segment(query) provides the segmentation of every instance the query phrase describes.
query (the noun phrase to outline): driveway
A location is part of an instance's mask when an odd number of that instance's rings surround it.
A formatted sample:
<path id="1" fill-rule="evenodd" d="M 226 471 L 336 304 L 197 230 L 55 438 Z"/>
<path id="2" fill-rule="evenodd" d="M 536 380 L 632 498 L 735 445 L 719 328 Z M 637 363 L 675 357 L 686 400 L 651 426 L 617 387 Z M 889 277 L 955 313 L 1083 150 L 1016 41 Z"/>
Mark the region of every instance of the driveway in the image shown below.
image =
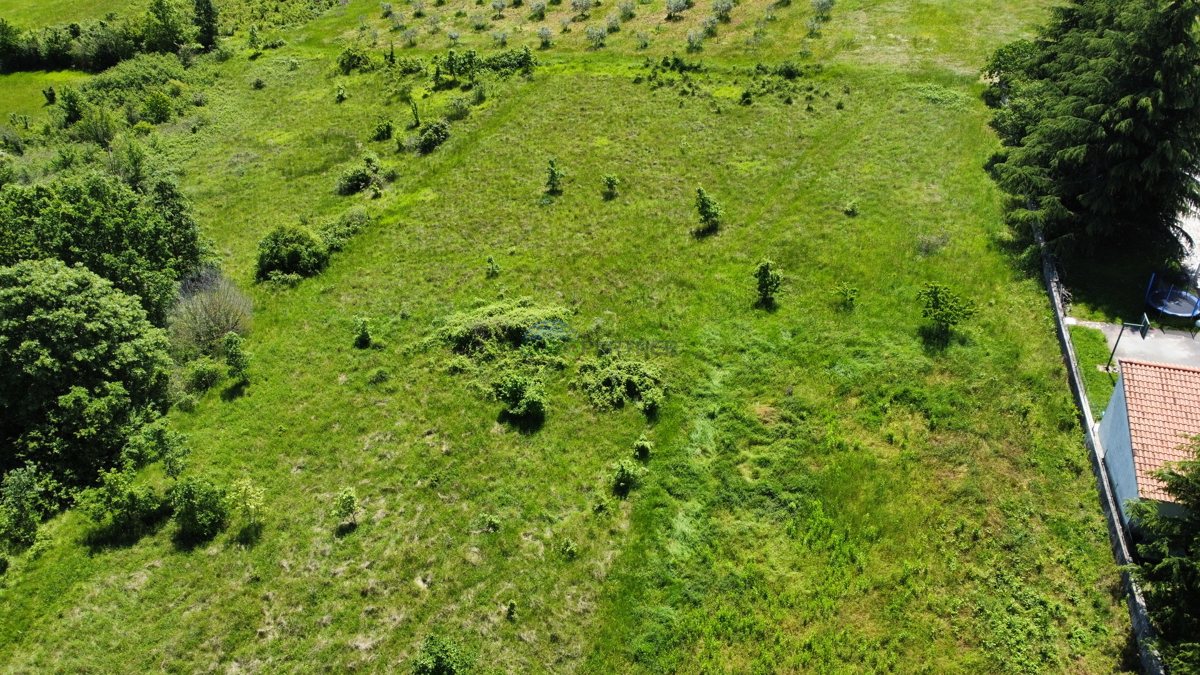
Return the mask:
<path id="1" fill-rule="evenodd" d="M 1144 340 L 1137 331 L 1126 330 L 1117 348 L 1116 359 L 1139 360 L 1200 368 L 1200 336 L 1194 336 L 1186 331 L 1151 329 Z M 1101 330 L 1105 334 L 1110 349 L 1113 347 L 1121 330 L 1121 324 L 1082 321 L 1067 318 L 1068 323 Z"/>

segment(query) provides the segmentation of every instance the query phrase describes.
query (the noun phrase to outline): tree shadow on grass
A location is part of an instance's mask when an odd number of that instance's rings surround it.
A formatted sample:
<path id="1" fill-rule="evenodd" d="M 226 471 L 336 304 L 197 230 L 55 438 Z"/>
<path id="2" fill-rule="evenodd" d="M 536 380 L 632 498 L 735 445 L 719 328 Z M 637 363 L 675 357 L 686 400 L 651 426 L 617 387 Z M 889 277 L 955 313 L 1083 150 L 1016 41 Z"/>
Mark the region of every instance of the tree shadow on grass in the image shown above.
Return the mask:
<path id="1" fill-rule="evenodd" d="M 1063 283 L 1071 291 L 1073 304 L 1082 304 L 1111 319 L 1137 320 L 1150 309 L 1145 305 L 1145 296 L 1152 275 L 1156 274 L 1170 283 L 1187 283 L 1187 278 L 1179 269 L 1179 265 L 1159 247 L 1135 241 L 1113 241 L 1098 246 L 1091 255 L 1077 254 L 1060 260 L 1059 268 Z"/>
<path id="2" fill-rule="evenodd" d="M 719 231 L 720 228 L 718 224 L 704 224 L 691 230 L 691 233 L 694 238 L 699 240 L 709 238 L 716 235 Z"/>
<path id="3" fill-rule="evenodd" d="M 345 537 L 358 530 L 359 524 L 355 521 L 351 521 L 349 522 L 343 522 L 338 524 L 335 529 L 334 532 L 335 537 L 340 538 Z"/>
<path id="4" fill-rule="evenodd" d="M 545 418 L 543 413 L 533 413 L 521 416 L 514 415 L 506 411 L 502 411 L 498 416 L 497 421 L 513 428 L 523 435 L 527 435 L 535 433 L 543 427 Z"/>
<path id="5" fill-rule="evenodd" d="M 231 385 L 223 390 L 220 395 L 221 399 L 225 402 L 231 402 L 245 395 L 247 384 L 244 380 Z"/>
<path id="6" fill-rule="evenodd" d="M 109 521 L 87 530 L 82 539 L 82 543 L 88 548 L 89 554 L 94 555 L 109 551 L 132 547 L 145 537 L 155 535 L 170 519 L 171 509 L 165 505 L 138 522 Z"/>
<path id="7" fill-rule="evenodd" d="M 235 536 L 235 541 L 239 544 L 247 548 L 251 548 L 257 544 L 261 538 L 263 530 L 263 524 L 260 522 L 248 523 L 241 527 Z"/>
<path id="8" fill-rule="evenodd" d="M 185 552 L 189 552 L 199 547 L 212 541 L 218 533 L 204 534 L 192 533 L 179 529 L 172 535 L 172 543 L 178 551 Z"/>
<path id="9" fill-rule="evenodd" d="M 772 314 L 778 311 L 779 305 L 775 298 L 759 298 L 751 305 L 755 309 L 765 311 Z"/>
<path id="10" fill-rule="evenodd" d="M 953 343 L 953 334 L 951 330 L 927 324 L 918 327 L 918 334 L 922 341 L 925 351 L 927 355 L 935 355 L 943 352 Z"/>

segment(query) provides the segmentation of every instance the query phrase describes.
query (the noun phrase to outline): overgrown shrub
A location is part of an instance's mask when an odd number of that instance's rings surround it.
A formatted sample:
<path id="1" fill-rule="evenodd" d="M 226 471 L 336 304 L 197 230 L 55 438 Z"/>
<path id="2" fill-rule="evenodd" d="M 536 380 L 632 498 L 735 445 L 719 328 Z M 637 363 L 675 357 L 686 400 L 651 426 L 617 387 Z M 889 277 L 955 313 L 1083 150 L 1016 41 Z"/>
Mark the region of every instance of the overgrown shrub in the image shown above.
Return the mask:
<path id="1" fill-rule="evenodd" d="M 633 443 L 633 454 L 635 459 L 642 462 L 648 461 L 653 451 L 654 444 L 647 438 L 644 433 Z"/>
<path id="2" fill-rule="evenodd" d="M 217 363 L 206 357 L 193 359 L 185 365 L 182 374 L 185 390 L 192 394 L 201 393 L 210 389 L 218 383 L 225 374 Z"/>
<path id="3" fill-rule="evenodd" d="M 167 95 L 159 91 L 152 91 L 142 103 L 141 114 L 146 120 L 155 124 L 161 124 L 169 121 L 174 113 L 172 101 Z"/>
<path id="4" fill-rule="evenodd" d="M 526 297 L 517 300 L 493 304 L 467 312 L 455 314 L 447 318 L 442 326 L 434 333 L 432 340 L 446 343 L 458 352 L 476 352 L 489 346 L 501 344 L 516 348 L 523 343 L 529 330 L 540 324 L 563 323 L 573 314 L 570 309 L 559 306 L 539 306 Z"/>
<path id="5" fill-rule="evenodd" d="M 179 480 L 170 490 L 170 498 L 173 509 L 173 519 L 177 525 L 181 536 L 188 539 L 206 540 L 212 538 L 222 529 L 228 518 L 228 503 L 226 490 L 206 477 L 187 477 Z"/>
<path id="6" fill-rule="evenodd" d="M 611 490 L 618 497 L 625 498 L 635 489 L 640 487 L 643 477 L 646 473 L 646 469 L 635 462 L 628 459 L 621 459 L 616 464 L 611 479 Z"/>
<path id="7" fill-rule="evenodd" d="M 100 471 L 116 466 L 130 434 L 168 409 L 169 361 L 166 333 L 152 326 L 137 301 L 83 267 L 70 267 L 58 260 L 38 260 L 0 268 L 0 365 L 0 448 L 0 471 L 10 471 L 28 461 L 66 487 L 84 487 L 96 479 Z"/>
<path id="8" fill-rule="evenodd" d="M 263 489 L 248 479 L 244 478 L 233 482 L 229 491 L 228 503 L 232 510 L 242 515 L 246 522 L 252 525 L 259 523 L 265 500 L 265 494 Z"/>
<path id="9" fill-rule="evenodd" d="M 705 36 L 712 37 L 717 36 L 718 18 L 715 16 L 704 17 L 701 23 L 701 28 Z"/>
<path id="10" fill-rule="evenodd" d="M 574 560 L 578 555 L 578 546 L 574 540 L 570 538 L 564 538 L 557 544 L 556 549 L 560 556 L 567 560 Z"/>
<path id="11" fill-rule="evenodd" d="M 609 35 L 620 31 L 621 27 L 619 16 L 613 14 L 606 17 L 605 29 Z"/>
<path id="12" fill-rule="evenodd" d="M 604 188 L 603 195 L 608 199 L 614 199 L 617 195 L 617 191 L 620 181 L 617 176 L 611 174 L 607 174 L 602 177 L 602 181 Z"/>
<path id="13" fill-rule="evenodd" d="M 540 21 L 545 19 L 546 3 L 542 0 L 533 1 L 530 6 L 532 19 Z"/>
<path id="14" fill-rule="evenodd" d="M 571 6 L 573 13 L 581 18 L 586 18 L 589 14 L 592 8 L 593 4 L 592 0 L 571 0 Z"/>
<path id="15" fill-rule="evenodd" d="M 417 147 L 422 154 L 427 154 L 432 152 L 450 137 L 450 123 L 446 120 L 440 120 L 435 122 L 428 124 L 423 128 L 418 139 Z"/>
<path id="16" fill-rule="evenodd" d="M 231 280 L 223 276 L 214 268 L 204 268 L 201 272 L 186 278 L 180 287 L 180 293 L 168 316 L 168 326 L 173 349 L 182 355 L 206 354 L 214 352 L 223 336 L 231 331 L 241 334 L 247 332 L 252 314 L 252 303 Z"/>
<path id="17" fill-rule="evenodd" d="M 660 371 L 656 366 L 640 361 L 603 356 L 582 360 L 577 372 L 577 383 L 594 406 L 604 408 L 620 408 L 627 402 L 632 402 L 644 413 L 649 416 L 656 414 L 665 398 L 665 389 Z"/>
<path id="18" fill-rule="evenodd" d="M 538 29 L 537 34 L 540 41 L 540 46 L 544 49 L 549 48 L 552 44 L 552 33 L 551 29 L 545 26 L 543 26 Z"/>
<path id="19" fill-rule="evenodd" d="M 394 127 L 391 119 L 380 119 L 376 124 L 372 136 L 372 140 L 377 141 L 386 141 L 392 139 Z"/>
<path id="20" fill-rule="evenodd" d="M 627 21 L 635 18 L 635 4 L 633 0 L 621 0 L 618 5 L 619 19 Z"/>
<path id="21" fill-rule="evenodd" d="M 703 48 L 704 32 L 698 29 L 689 29 L 686 34 L 687 48 L 689 52 L 699 51 Z"/>
<path id="22" fill-rule="evenodd" d="M 35 541 L 46 504 L 46 495 L 36 468 L 32 464 L 7 471 L 0 486 L 0 550 L 30 545 Z"/>
<path id="23" fill-rule="evenodd" d="M 370 324 L 369 320 L 363 317 L 359 317 L 354 320 L 355 332 L 354 347 L 358 349 L 366 349 L 372 347 L 372 337 L 370 331 Z"/>
<path id="24" fill-rule="evenodd" d="M 712 9 L 713 15 L 722 21 L 729 21 L 731 12 L 734 7 L 734 0 L 714 0 L 712 4 Z"/>
<path id="25" fill-rule="evenodd" d="M 385 383 L 390 379 L 391 375 L 390 371 L 388 369 L 380 367 L 372 370 L 368 375 L 367 379 L 367 383 L 371 385 L 377 385 Z"/>
<path id="26" fill-rule="evenodd" d="M 268 232 L 259 243 L 256 270 L 257 277 L 260 281 L 268 279 L 272 272 L 287 274 L 297 274 L 303 277 L 312 276 L 320 272 L 328 261 L 328 250 L 324 242 L 308 228 L 294 225 L 279 225 Z"/>
<path id="27" fill-rule="evenodd" d="M 413 658 L 412 667 L 413 675 L 464 675 L 472 670 L 474 662 L 457 642 L 451 639 L 446 639 L 431 635 L 426 637 L 417 655 Z"/>
<path id="28" fill-rule="evenodd" d="M 96 524 L 108 525 L 121 534 L 133 534 L 138 532 L 155 516 L 162 511 L 164 500 L 150 484 L 135 484 L 135 473 L 128 469 L 114 469 L 101 472 L 99 486 L 82 491 L 77 501 L 84 513 Z"/>
<path id="29" fill-rule="evenodd" d="M 523 418 L 536 418 L 544 415 L 547 398 L 541 382 L 536 376 L 510 370 L 501 373 L 492 385 L 493 392 L 497 399 L 505 405 L 506 412 L 514 417 Z"/>
<path id="30" fill-rule="evenodd" d="M 330 253 L 341 251 L 350 238 L 359 232 L 371 222 L 371 216 L 363 207 L 356 207 L 348 210 L 335 220 L 323 226 L 318 233 Z"/>
<path id="31" fill-rule="evenodd" d="M 337 65 L 342 74 L 348 75 L 355 70 L 366 72 L 373 69 L 373 63 L 367 50 L 362 45 L 350 45 L 344 49 L 337 57 Z"/>
<path id="32" fill-rule="evenodd" d="M 831 12 L 834 5 L 834 0 L 812 0 L 812 6 L 815 14 L 819 19 L 827 20 Z"/>
<path id="33" fill-rule="evenodd" d="M 667 20 L 673 20 L 678 19 L 680 14 L 688 8 L 688 4 L 687 0 L 666 0 L 666 8 L 667 14 L 666 16 Z"/>
<path id="34" fill-rule="evenodd" d="M 466 96 L 451 96 L 446 105 L 445 112 L 445 118 L 454 121 L 464 119 L 469 115 L 471 108 L 471 102 Z"/>
<path id="35" fill-rule="evenodd" d="M 364 158 L 362 163 L 345 169 L 339 178 L 336 190 L 338 194 L 345 196 L 356 194 L 382 181 L 379 175 L 381 167 L 377 158 L 371 154 L 367 154 Z"/>

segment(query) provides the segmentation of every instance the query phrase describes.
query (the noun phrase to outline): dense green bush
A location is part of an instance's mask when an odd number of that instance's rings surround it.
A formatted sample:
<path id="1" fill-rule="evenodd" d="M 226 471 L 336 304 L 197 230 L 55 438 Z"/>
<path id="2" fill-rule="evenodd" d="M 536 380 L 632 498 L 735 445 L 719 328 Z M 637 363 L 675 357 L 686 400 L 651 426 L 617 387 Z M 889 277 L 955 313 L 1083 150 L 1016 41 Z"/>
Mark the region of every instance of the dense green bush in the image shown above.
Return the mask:
<path id="1" fill-rule="evenodd" d="M 354 347 L 360 349 L 366 349 L 372 347 L 372 337 L 370 331 L 370 323 L 366 318 L 362 317 L 355 318 L 355 332 Z"/>
<path id="2" fill-rule="evenodd" d="M 0 486 L 0 550 L 16 548 L 30 545 L 35 541 L 46 504 L 46 497 L 37 472 L 34 466 L 29 465 L 7 471 Z"/>
<path id="3" fill-rule="evenodd" d="M 661 374 L 656 366 L 640 361 L 605 356 L 598 358 L 589 358 L 581 362 L 577 372 L 577 382 L 592 404 L 598 407 L 616 408 L 624 405 L 627 401 L 633 403 L 645 414 L 652 415 L 657 412 L 665 397 L 665 391 Z"/>
<path id="4" fill-rule="evenodd" d="M 243 384 L 249 381 L 250 355 L 244 350 L 242 337 L 237 333 L 230 331 L 223 337 L 222 344 L 228 375 L 235 383 Z"/>
<path id="5" fill-rule="evenodd" d="M 161 124 L 170 120 L 174 112 L 171 99 L 165 94 L 159 91 L 154 91 L 149 94 L 142 104 L 141 111 L 142 115 L 146 120 L 155 124 Z"/>
<path id="6" fill-rule="evenodd" d="M 170 490 L 170 499 L 173 510 L 173 518 L 179 529 L 180 536 L 185 539 L 206 540 L 216 535 L 224 526 L 228 517 L 228 502 L 226 490 L 205 477 L 188 477 L 179 480 Z"/>
<path id="7" fill-rule="evenodd" d="M 602 177 L 602 181 L 604 188 L 603 194 L 606 199 L 614 199 L 617 195 L 617 191 L 620 181 L 618 177 L 611 174 L 607 174 Z"/>
<path id="8" fill-rule="evenodd" d="M 633 443 L 633 454 L 636 459 L 643 462 L 648 461 L 653 451 L 654 444 L 649 440 L 644 433 Z"/>
<path id="9" fill-rule="evenodd" d="M 326 244 L 314 233 L 306 227 L 290 225 L 279 225 L 274 228 L 259 242 L 256 271 L 257 277 L 260 281 L 268 280 L 272 272 L 284 274 L 295 274 L 305 277 L 312 276 L 320 272 L 328 262 L 328 250 Z"/>
<path id="10" fill-rule="evenodd" d="M 446 120 L 441 120 L 428 124 L 423 128 L 420 134 L 417 145 L 420 152 L 426 154 L 430 153 L 447 140 L 450 138 L 450 123 Z"/>
<path id="11" fill-rule="evenodd" d="M 137 301 L 83 267 L 70 267 L 57 260 L 27 261 L 0 269 L 0 449 L 0 470 L 10 470 L 30 461 L 68 487 L 84 486 L 96 479 L 100 471 L 116 466 L 130 434 L 168 409 L 169 359 L 165 332 L 152 326 Z"/>
<path id="12" fill-rule="evenodd" d="M 337 63 L 338 67 L 343 74 L 347 75 L 356 70 L 365 72 L 373 69 L 373 64 L 368 51 L 362 45 L 350 45 L 344 49 L 337 57 Z"/>
<path id="13" fill-rule="evenodd" d="M 611 487 L 614 494 L 622 498 L 628 496 L 630 492 L 639 487 L 646 472 L 645 468 L 628 459 L 620 459 L 613 470 L 611 481 Z"/>
<path id="14" fill-rule="evenodd" d="M 197 394 L 202 393 L 212 388 L 224 377 L 224 373 L 217 363 L 206 357 L 202 357 L 188 362 L 182 371 L 183 386 L 187 392 Z"/>
<path id="15" fill-rule="evenodd" d="M 506 412 L 514 417 L 523 418 L 536 418 L 544 415 L 547 399 L 542 383 L 536 376 L 511 370 L 507 370 L 502 372 L 492 385 L 493 392 L 497 399 L 505 405 Z"/>
<path id="16" fill-rule="evenodd" d="M 155 325 L 165 325 L 167 311 L 175 295 L 175 280 L 198 268 L 207 251 L 188 204 L 177 186 L 164 180 L 154 180 L 144 195 L 136 193 L 120 180 L 95 172 L 25 187 L 13 186 L 0 193 L 0 265 L 11 265 L 22 260 L 57 258 L 71 265 L 80 263 L 128 294 L 138 296 Z"/>
<path id="17" fill-rule="evenodd" d="M 134 534 L 141 530 L 145 524 L 162 510 L 165 501 L 149 484 L 135 484 L 135 474 L 132 470 L 121 468 L 101 472 L 99 486 L 82 491 L 77 501 L 85 514 L 95 523 L 110 526 L 122 534 Z"/>
<path id="18" fill-rule="evenodd" d="M 524 342 L 528 331 L 538 324 L 561 323 L 572 317 L 571 309 L 559 306 L 538 306 L 531 299 L 523 298 L 517 300 L 492 304 L 467 312 L 450 315 L 434 333 L 433 340 L 447 343 L 458 352 L 478 352 L 492 345 L 506 345 L 510 347 L 518 347 Z"/>
<path id="19" fill-rule="evenodd" d="M 327 224 L 320 229 L 318 234 L 324 242 L 330 253 L 340 251 L 351 238 L 371 222 L 371 218 L 367 211 L 361 207 L 356 207 L 348 210 L 335 220 Z"/>
<path id="20" fill-rule="evenodd" d="M 417 654 L 413 659 L 412 668 L 413 675 L 464 675 L 473 669 L 473 661 L 456 641 L 431 635 L 426 638 Z"/>

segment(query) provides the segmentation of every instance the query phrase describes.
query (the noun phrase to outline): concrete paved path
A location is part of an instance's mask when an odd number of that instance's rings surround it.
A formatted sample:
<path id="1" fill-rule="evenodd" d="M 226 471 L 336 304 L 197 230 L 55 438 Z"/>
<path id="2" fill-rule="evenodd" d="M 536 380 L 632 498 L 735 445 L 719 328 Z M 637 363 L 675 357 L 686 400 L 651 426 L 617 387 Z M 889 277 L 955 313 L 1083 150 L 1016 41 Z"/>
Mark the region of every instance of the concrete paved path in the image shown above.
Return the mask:
<path id="1" fill-rule="evenodd" d="M 1120 341 L 1116 354 L 1117 359 L 1130 359 L 1187 366 L 1200 368 L 1200 335 L 1194 336 L 1186 331 L 1151 329 L 1144 340 L 1136 331 L 1126 330 Z M 1067 318 L 1068 325 L 1077 325 L 1101 330 L 1106 336 L 1109 348 L 1113 347 L 1121 330 L 1120 324 L 1083 321 Z"/>

